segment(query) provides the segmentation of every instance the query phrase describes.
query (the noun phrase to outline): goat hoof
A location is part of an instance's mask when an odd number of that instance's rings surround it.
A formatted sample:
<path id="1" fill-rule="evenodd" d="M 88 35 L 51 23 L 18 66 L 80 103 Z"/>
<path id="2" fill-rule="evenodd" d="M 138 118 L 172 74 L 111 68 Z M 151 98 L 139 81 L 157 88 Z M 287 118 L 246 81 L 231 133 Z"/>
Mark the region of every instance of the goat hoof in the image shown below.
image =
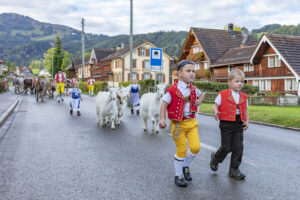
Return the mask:
<path id="1" fill-rule="evenodd" d="M 144 132 L 147 132 L 147 129 L 144 129 Z"/>
<path id="2" fill-rule="evenodd" d="M 159 134 L 159 131 L 156 131 L 156 134 Z"/>

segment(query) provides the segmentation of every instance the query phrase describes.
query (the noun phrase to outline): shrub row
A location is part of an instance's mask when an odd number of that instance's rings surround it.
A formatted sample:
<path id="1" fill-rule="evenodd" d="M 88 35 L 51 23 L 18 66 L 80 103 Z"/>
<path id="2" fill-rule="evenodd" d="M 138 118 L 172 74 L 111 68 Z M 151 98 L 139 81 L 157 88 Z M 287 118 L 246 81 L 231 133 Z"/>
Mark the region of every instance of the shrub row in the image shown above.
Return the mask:
<path id="1" fill-rule="evenodd" d="M 104 91 L 104 88 L 108 85 L 107 82 L 104 82 L 96 81 L 94 87 L 94 94 L 96 94 L 100 91 Z M 88 89 L 87 82 L 80 81 L 79 84 L 79 88 L 80 88 L 82 92 L 88 92 Z"/>

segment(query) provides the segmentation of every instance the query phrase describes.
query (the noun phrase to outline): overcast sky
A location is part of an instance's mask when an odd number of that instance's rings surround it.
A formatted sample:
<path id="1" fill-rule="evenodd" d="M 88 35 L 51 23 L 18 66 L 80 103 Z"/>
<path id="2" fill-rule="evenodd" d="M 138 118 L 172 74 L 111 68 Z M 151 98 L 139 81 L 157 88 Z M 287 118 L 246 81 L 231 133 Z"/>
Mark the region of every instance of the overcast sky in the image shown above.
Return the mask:
<path id="1" fill-rule="evenodd" d="M 190 27 L 197 27 L 223 29 L 225 24 L 233 23 L 239 26 L 244 26 L 251 30 L 254 28 L 259 28 L 267 24 L 276 23 L 290 25 L 298 25 L 300 22 L 300 0 L 210 0 L 133 0 L 134 34 L 141 33 L 155 32 L 161 30 L 168 31 L 173 30 L 177 31 L 181 30 L 188 31 Z M 0 13 L 17 13 L 31 17 L 39 21 L 69 26 L 80 30 L 80 21 L 83 16 L 86 20 L 86 32 L 93 33 L 110 35 L 129 34 L 130 6 L 130 0 L 65 0 L 61 1 L 53 0 L 0 0 Z"/>

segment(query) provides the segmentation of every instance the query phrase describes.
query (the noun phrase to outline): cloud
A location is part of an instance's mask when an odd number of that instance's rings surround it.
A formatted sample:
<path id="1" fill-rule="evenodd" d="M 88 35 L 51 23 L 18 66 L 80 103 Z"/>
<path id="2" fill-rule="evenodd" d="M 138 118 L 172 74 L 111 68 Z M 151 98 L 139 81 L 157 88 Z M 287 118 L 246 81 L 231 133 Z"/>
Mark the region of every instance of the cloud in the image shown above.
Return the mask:
<path id="1" fill-rule="evenodd" d="M 153 32 L 161 30 L 173 30 L 177 31 L 182 30 L 188 31 L 190 27 L 216 28 L 221 29 L 228 23 L 233 23 L 242 26 L 246 26 L 248 29 L 259 28 L 264 25 L 273 23 L 297 25 L 300 21 L 300 8 L 298 0 L 267 0 L 263 1 L 259 0 L 216 0 L 212 1 L 200 0 L 133 0 L 133 13 L 134 19 L 133 21 L 134 33 L 142 33 Z M 0 0 L 0 12 L 12 12 L 28 16 L 43 22 L 66 25 L 79 30 L 82 16 L 86 19 L 86 32 L 111 35 L 125 34 L 129 34 L 130 22 L 130 0 L 84 0 L 66 0 L 58 2 L 55 0 L 37 0 L 33 1 L 23 0 Z"/>

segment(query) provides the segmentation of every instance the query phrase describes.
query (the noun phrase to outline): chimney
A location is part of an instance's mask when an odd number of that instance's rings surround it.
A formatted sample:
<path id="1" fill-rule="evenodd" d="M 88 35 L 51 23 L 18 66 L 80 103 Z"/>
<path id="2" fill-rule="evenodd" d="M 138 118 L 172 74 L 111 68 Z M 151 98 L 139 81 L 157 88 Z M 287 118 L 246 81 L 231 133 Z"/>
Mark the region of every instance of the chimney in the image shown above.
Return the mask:
<path id="1" fill-rule="evenodd" d="M 118 52 L 121 48 L 121 45 L 119 45 L 116 47 L 116 48 Z"/>
<path id="2" fill-rule="evenodd" d="M 245 44 L 248 38 L 248 35 L 243 29 L 242 34 L 242 44 L 241 45 L 245 46 Z"/>
<path id="3" fill-rule="evenodd" d="M 234 31 L 233 33 L 234 29 L 234 24 L 233 23 L 229 23 L 228 26 L 228 31 L 231 36 L 234 36 Z"/>

